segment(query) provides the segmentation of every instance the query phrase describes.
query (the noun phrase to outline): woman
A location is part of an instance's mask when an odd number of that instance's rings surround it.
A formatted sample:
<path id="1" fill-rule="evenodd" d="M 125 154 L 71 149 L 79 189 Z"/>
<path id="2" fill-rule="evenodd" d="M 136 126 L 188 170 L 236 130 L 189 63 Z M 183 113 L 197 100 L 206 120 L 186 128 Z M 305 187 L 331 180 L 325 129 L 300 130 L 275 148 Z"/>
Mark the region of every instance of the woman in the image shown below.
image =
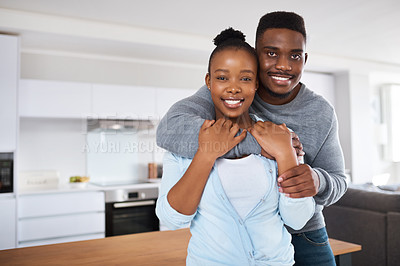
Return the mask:
<path id="1" fill-rule="evenodd" d="M 246 42 L 243 34 L 230 28 L 222 32 L 214 40 L 216 47 L 210 56 L 208 70 L 205 79 L 214 103 L 216 116 L 212 121 L 206 120 L 202 126 L 198 137 L 199 147 L 193 159 L 184 158 L 167 152 L 164 161 L 163 177 L 156 209 L 158 218 L 171 229 L 175 229 L 190 226 L 192 236 L 188 248 L 187 265 L 293 265 L 294 253 L 290 235 L 284 226 L 286 224 L 294 229 L 303 227 L 314 213 L 314 202 L 312 198 L 293 199 L 279 193 L 276 180 L 277 175 L 297 165 L 296 153 L 292 147 L 290 132 L 285 125 L 277 125 L 266 122 L 256 122 L 257 117 L 250 117 L 248 109 L 252 102 L 258 86 L 257 77 L 257 56 L 253 48 Z M 255 154 L 235 159 L 218 159 L 243 139 L 250 127 L 252 134 L 263 135 L 262 147 L 275 161 Z"/>

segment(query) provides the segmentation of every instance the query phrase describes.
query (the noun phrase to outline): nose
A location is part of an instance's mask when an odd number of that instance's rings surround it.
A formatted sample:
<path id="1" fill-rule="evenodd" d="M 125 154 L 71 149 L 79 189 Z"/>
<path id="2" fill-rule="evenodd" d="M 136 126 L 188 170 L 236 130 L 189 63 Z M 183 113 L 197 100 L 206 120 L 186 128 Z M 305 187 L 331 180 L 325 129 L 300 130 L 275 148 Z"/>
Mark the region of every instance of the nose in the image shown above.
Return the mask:
<path id="1" fill-rule="evenodd" d="M 292 69 L 290 62 L 291 61 L 287 59 L 287 58 L 282 56 L 277 59 L 276 65 L 276 69 L 284 71 L 291 71 Z"/>
<path id="2" fill-rule="evenodd" d="M 231 85 L 227 88 L 227 92 L 234 94 L 239 93 L 242 91 L 240 87 L 241 86 L 238 86 L 233 84 Z"/>

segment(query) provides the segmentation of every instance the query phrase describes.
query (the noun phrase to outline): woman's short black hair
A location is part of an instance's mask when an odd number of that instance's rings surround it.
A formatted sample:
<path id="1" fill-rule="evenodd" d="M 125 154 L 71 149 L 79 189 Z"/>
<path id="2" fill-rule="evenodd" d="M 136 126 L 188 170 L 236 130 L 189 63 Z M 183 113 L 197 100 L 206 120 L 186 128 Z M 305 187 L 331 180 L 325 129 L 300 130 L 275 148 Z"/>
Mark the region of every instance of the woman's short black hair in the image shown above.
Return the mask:
<path id="1" fill-rule="evenodd" d="M 288 29 L 299 32 L 303 35 L 305 42 L 306 40 L 306 32 L 304 20 L 301 16 L 293 12 L 279 11 L 268 13 L 259 19 L 259 23 L 257 27 L 256 34 L 256 44 L 259 39 L 264 33 L 267 29 L 276 28 L 281 28 Z"/>
<path id="2" fill-rule="evenodd" d="M 245 36 L 241 31 L 237 30 L 234 29 L 230 27 L 230 28 L 224 30 L 213 39 L 214 43 L 216 47 L 211 54 L 209 59 L 208 68 L 208 72 L 210 72 L 210 69 L 211 61 L 215 54 L 216 54 L 221 51 L 229 48 L 230 50 L 231 48 L 238 49 L 243 49 L 247 51 L 252 55 L 253 55 L 256 60 L 256 62 L 258 62 L 258 58 L 255 49 L 245 41 Z"/>

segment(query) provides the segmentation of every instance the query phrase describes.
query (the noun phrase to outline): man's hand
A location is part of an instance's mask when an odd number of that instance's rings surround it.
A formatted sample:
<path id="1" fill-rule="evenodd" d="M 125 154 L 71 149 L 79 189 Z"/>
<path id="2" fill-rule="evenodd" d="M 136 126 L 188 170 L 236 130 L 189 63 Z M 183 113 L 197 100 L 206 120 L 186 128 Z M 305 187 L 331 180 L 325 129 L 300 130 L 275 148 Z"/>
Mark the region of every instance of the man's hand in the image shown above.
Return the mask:
<path id="1" fill-rule="evenodd" d="M 299 164 L 303 164 L 304 162 L 304 157 L 305 153 L 303 150 L 303 146 L 299 139 L 298 135 L 296 133 L 292 132 L 291 133 L 292 141 L 292 145 L 296 152 L 297 157 Z"/>
<path id="2" fill-rule="evenodd" d="M 318 193 L 319 185 L 320 184 L 318 175 L 310 166 L 306 164 L 302 164 L 288 170 L 278 177 L 278 181 L 279 191 L 286 194 L 292 198 L 299 198 L 315 196 Z"/>

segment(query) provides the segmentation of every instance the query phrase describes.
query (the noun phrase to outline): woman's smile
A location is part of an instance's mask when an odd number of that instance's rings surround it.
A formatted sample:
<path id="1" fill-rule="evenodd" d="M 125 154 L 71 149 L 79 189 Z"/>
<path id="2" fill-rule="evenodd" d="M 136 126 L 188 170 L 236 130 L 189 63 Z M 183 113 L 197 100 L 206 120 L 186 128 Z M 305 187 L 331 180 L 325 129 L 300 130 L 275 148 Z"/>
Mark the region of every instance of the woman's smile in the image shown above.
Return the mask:
<path id="1" fill-rule="evenodd" d="M 221 99 L 226 107 L 229 108 L 233 109 L 238 108 L 242 106 L 244 101 L 244 98 L 221 98 Z"/>

